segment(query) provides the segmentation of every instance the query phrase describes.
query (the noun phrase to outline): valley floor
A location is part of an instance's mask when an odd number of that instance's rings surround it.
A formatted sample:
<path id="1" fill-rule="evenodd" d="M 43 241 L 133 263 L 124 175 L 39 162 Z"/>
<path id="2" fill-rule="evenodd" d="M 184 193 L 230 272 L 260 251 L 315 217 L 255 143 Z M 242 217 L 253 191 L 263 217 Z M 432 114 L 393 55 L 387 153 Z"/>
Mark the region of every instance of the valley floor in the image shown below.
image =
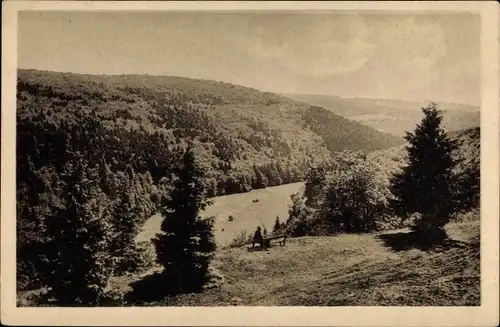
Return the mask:
<path id="1" fill-rule="evenodd" d="M 207 290 L 202 293 L 180 295 L 161 301 L 144 304 L 154 306 L 225 306 L 230 305 L 269 306 L 472 306 L 480 305 L 480 277 L 479 220 L 461 223 L 450 223 L 446 228 L 451 240 L 442 248 L 424 249 L 411 241 L 411 234 L 407 229 L 368 234 L 325 237 L 306 237 L 289 239 L 285 247 L 273 247 L 268 251 L 248 252 L 246 247 L 220 250 L 212 265 L 224 276 L 225 281 L 219 288 Z"/>

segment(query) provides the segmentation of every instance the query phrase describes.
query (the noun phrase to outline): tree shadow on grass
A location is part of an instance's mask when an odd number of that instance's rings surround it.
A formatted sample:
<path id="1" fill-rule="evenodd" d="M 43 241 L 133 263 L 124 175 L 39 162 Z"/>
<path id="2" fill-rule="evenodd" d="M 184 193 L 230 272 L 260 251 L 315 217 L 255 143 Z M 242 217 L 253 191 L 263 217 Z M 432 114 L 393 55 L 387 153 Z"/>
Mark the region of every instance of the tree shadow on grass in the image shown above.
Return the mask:
<path id="1" fill-rule="evenodd" d="M 264 251 L 269 251 L 269 248 L 272 246 L 266 247 L 259 246 L 253 247 L 249 247 L 251 246 L 247 247 L 247 252 L 251 252 Z"/>
<path id="2" fill-rule="evenodd" d="M 420 231 L 412 231 L 410 232 L 404 232 L 380 234 L 376 238 L 380 239 L 384 244 L 387 247 L 396 252 L 417 249 L 423 251 L 435 251 L 439 252 L 448 250 L 452 248 L 463 248 L 470 244 L 465 242 L 449 238 L 445 231 L 442 231 L 437 234 L 432 235 L 428 233 Z"/>
<path id="3" fill-rule="evenodd" d="M 177 294 L 175 284 L 172 279 L 163 272 L 158 272 L 148 275 L 141 279 L 133 282 L 129 284 L 132 289 L 129 293 L 126 294 L 124 298 L 127 303 L 132 304 L 142 304 L 150 302 L 155 302 L 164 300 L 168 296 Z"/>
<path id="4" fill-rule="evenodd" d="M 171 273 L 167 273 L 165 270 L 161 272 L 156 272 L 145 276 L 141 279 L 130 283 L 131 290 L 124 297 L 124 301 L 129 305 L 141 305 L 153 302 L 161 302 L 161 305 L 169 306 L 170 304 L 175 302 L 175 296 L 180 294 L 199 293 L 203 291 L 203 287 L 198 287 L 198 284 L 194 283 L 191 275 L 188 279 L 179 280 L 178 276 Z"/>

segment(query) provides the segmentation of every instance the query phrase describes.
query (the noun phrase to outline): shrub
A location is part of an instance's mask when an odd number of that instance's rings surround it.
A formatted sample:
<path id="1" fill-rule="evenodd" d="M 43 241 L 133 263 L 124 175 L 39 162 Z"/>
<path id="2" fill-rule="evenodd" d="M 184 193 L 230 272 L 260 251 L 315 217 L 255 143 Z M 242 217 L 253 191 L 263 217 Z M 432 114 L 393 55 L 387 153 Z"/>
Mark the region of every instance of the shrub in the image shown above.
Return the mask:
<path id="1" fill-rule="evenodd" d="M 252 243 L 253 238 L 254 237 L 245 230 L 242 230 L 239 235 L 234 238 L 229 245 L 230 248 L 238 248 L 249 244 Z"/>
<path id="2" fill-rule="evenodd" d="M 273 227 L 272 234 L 276 234 L 275 235 L 279 234 L 282 230 L 282 225 L 280 221 L 279 216 L 277 216 L 275 222 L 274 226 Z"/>
<path id="3" fill-rule="evenodd" d="M 359 160 L 349 165 L 348 169 L 339 169 L 335 168 L 329 172 L 326 178 L 326 184 L 319 196 L 319 215 L 321 220 L 327 222 L 333 231 L 338 232 L 363 232 L 377 230 L 377 222 L 384 220 L 387 215 L 387 196 L 390 194 L 384 179 L 377 167 L 373 165 L 364 158 L 360 158 Z"/>
<path id="4" fill-rule="evenodd" d="M 220 288 L 225 281 L 225 279 L 222 273 L 217 269 L 211 266 L 210 266 L 207 273 L 208 278 L 208 282 L 204 285 L 203 289 L 209 289 Z"/>
<path id="5" fill-rule="evenodd" d="M 302 194 L 296 193 L 291 195 L 292 203 L 289 208 L 289 217 L 286 223 L 285 231 L 289 234 L 294 237 L 298 237 L 308 235 L 310 232 L 310 228 L 314 220 L 315 210 L 306 205 L 306 198 Z"/>
<path id="6" fill-rule="evenodd" d="M 143 241 L 136 244 L 135 250 L 135 256 L 133 257 L 134 263 L 135 268 L 136 266 L 136 271 L 142 271 L 146 270 L 150 268 L 154 265 L 156 257 L 154 250 L 154 248 L 149 241 Z"/>
<path id="7" fill-rule="evenodd" d="M 477 208 L 466 212 L 458 212 L 452 215 L 451 220 L 451 221 L 458 222 L 464 222 L 480 220 L 480 210 L 481 209 Z"/>
<path id="8" fill-rule="evenodd" d="M 316 235 L 326 235 L 341 232 L 366 232 L 388 227 L 391 219 L 388 208 L 388 199 L 391 195 L 388 187 L 389 183 L 388 177 L 382 168 L 377 164 L 370 161 L 364 153 L 351 151 L 344 153 L 337 153 L 331 163 L 324 164 L 320 167 L 313 167 L 307 175 L 308 181 L 306 185 L 304 195 L 296 194 L 292 195 L 292 204 L 289 210 L 289 218 L 286 225 L 286 231 L 293 236 Z"/>

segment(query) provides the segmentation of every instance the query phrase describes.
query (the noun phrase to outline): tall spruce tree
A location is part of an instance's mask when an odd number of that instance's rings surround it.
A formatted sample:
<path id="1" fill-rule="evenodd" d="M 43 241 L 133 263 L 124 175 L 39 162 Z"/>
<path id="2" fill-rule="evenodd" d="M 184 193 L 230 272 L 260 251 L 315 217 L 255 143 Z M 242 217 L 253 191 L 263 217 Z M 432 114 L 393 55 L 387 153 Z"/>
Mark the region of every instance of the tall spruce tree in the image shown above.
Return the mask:
<path id="1" fill-rule="evenodd" d="M 272 233 L 274 234 L 278 234 L 281 230 L 282 228 L 282 224 L 280 222 L 279 216 L 276 216 L 275 224 L 274 224 Z"/>
<path id="2" fill-rule="evenodd" d="M 431 103 L 427 107 L 422 109 L 425 116 L 413 133 L 407 132 L 405 139 L 410 143 L 406 148 L 408 155 L 408 165 L 404 167 L 400 173 L 395 174 L 391 182 L 391 191 L 395 198 L 391 203 L 396 213 L 405 216 L 415 213 L 420 214 L 413 227 L 417 230 L 424 231 L 428 233 L 435 232 L 439 235 L 443 235 L 443 228 L 456 208 L 456 202 L 454 198 L 455 177 L 452 171 L 456 163 L 452 156 L 452 152 L 456 149 L 457 144 L 449 138 L 441 126 L 442 116 L 435 103 Z"/>
<path id="3" fill-rule="evenodd" d="M 208 279 L 207 272 L 209 264 L 213 256 L 216 246 L 213 234 L 214 219 L 202 219 L 199 214 L 210 202 L 206 197 L 205 187 L 203 181 L 204 172 L 195 159 L 192 147 L 190 145 L 182 156 L 181 164 L 177 172 L 177 177 L 174 181 L 174 188 L 168 199 L 164 199 L 161 211 L 163 219 L 161 226 L 162 233 L 157 235 L 154 241 L 157 254 L 157 260 L 164 268 L 165 279 L 169 284 L 165 290 L 169 292 L 192 292 L 199 291 Z"/>
<path id="4" fill-rule="evenodd" d="M 64 205 L 58 209 L 56 214 L 47 221 L 46 230 L 49 241 L 49 251 L 46 256 L 48 269 L 45 277 L 45 282 L 49 288 L 49 296 L 54 297 L 60 305 L 66 306 L 89 305 L 97 305 L 104 299 L 104 289 L 107 283 L 108 272 L 105 264 L 107 236 L 108 227 L 105 219 L 106 209 L 104 195 L 99 188 L 98 170 L 89 167 L 80 154 L 76 152 L 69 155 L 70 160 L 64 165 L 64 171 L 61 176 L 62 188 L 61 193 L 64 198 Z"/>
<path id="5" fill-rule="evenodd" d="M 137 263 L 137 252 L 135 238 L 139 230 L 140 224 L 140 217 L 138 208 L 133 189 L 131 181 L 127 179 L 124 186 L 120 191 L 119 195 L 119 199 L 114 209 L 111 221 L 113 232 L 109 245 L 110 253 L 113 262 L 112 266 L 115 274 L 120 274 L 127 271 L 135 271 Z"/>

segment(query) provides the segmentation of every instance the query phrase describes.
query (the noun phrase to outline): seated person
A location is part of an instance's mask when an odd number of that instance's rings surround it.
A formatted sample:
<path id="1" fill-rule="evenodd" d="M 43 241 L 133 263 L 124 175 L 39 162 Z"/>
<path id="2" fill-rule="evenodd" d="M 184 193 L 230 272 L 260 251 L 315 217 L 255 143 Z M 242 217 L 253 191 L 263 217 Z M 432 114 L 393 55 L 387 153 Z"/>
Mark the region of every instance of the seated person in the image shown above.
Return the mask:
<path id="1" fill-rule="evenodd" d="M 256 243 L 259 243 L 260 246 L 264 248 L 265 246 L 264 238 L 263 237 L 261 232 L 261 228 L 262 227 L 258 226 L 254 234 L 253 240 L 252 243 L 252 248 L 254 247 Z"/>

